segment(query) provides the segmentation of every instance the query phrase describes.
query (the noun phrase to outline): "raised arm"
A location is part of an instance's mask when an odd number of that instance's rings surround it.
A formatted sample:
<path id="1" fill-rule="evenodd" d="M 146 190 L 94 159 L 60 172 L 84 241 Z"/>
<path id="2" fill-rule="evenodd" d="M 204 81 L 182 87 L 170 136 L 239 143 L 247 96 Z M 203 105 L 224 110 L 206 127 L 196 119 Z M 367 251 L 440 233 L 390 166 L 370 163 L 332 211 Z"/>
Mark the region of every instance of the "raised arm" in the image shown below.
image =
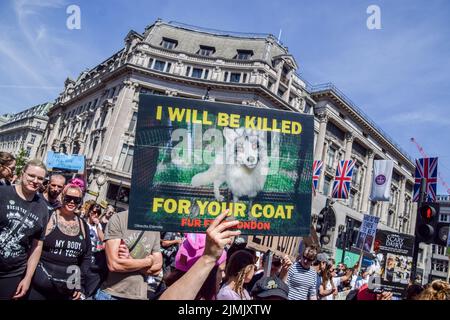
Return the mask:
<path id="1" fill-rule="evenodd" d="M 209 274 L 222 254 L 225 246 L 231 243 L 233 236 L 238 236 L 241 231 L 230 231 L 229 229 L 235 226 L 240 222 L 236 220 L 232 221 L 225 221 L 228 211 L 226 211 L 218 216 L 206 231 L 206 241 L 204 253 L 190 269 L 177 281 L 168 288 L 160 297 L 161 300 L 194 300 L 207 278 Z"/>

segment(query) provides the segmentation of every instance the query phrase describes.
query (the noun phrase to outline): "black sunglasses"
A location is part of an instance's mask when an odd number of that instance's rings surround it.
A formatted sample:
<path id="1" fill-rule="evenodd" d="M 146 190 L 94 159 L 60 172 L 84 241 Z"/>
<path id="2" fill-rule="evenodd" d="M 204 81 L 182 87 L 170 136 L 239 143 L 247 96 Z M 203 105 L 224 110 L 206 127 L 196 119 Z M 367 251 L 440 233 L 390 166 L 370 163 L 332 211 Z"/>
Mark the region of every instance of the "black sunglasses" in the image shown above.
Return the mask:
<path id="1" fill-rule="evenodd" d="M 64 196 L 64 199 L 63 199 L 65 203 L 69 203 L 73 201 L 76 205 L 78 205 L 82 202 L 82 198 L 80 197 L 78 197 L 68 195 Z"/>

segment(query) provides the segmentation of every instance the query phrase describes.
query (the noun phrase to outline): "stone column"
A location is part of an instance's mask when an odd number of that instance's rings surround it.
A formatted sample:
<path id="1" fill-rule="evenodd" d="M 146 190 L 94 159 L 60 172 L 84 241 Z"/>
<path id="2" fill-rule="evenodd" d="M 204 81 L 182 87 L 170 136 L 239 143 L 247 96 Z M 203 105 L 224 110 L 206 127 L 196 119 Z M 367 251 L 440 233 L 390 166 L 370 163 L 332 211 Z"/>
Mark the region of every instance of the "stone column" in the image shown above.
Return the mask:
<path id="1" fill-rule="evenodd" d="M 326 111 L 321 113 L 320 112 L 317 116 L 319 121 L 319 131 L 316 143 L 314 155 L 314 159 L 317 160 L 324 160 L 322 156 L 323 154 L 325 137 L 328 118 Z"/>
<path id="2" fill-rule="evenodd" d="M 288 75 L 287 77 L 289 80 L 288 87 L 284 95 L 284 100 L 289 103 L 289 99 L 292 83 L 293 74 L 293 70 L 291 70 Z"/>
<path id="3" fill-rule="evenodd" d="M 284 62 L 282 59 L 277 66 L 277 78 L 275 86 L 273 91 L 275 95 L 277 95 L 281 78 L 283 68 L 284 64 Z"/>
<path id="4" fill-rule="evenodd" d="M 351 157 L 352 149 L 352 145 L 354 137 L 352 132 L 347 132 L 345 135 L 346 144 L 345 149 L 345 160 L 349 160 Z"/>
<path id="5" fill-rule="evenodd" d="M 364 180 L 363 191 L 363 196 L 361 200 L 363 204 L 362 203 L 362 207 L 361 211 L 364 213 L 368 211 L 369 206 L 369 199 L 371 188 L 372 181 L 374 153 L 373 150 L 368 150 L 367 159 L 367 167 Z"/>

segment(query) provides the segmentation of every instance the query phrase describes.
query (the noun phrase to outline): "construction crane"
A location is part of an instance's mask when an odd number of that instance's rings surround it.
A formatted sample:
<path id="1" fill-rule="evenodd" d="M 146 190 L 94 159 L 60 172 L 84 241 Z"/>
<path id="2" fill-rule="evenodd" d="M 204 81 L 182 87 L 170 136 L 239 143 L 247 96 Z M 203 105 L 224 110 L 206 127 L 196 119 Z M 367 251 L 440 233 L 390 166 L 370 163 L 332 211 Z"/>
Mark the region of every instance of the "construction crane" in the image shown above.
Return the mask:
<path id="1" fill-rule="evenodd" d="M 421 155 L 425 158 L 429 158 L 424 149 L 415 139 L 413 136 L 411 139 L 410 137 L 410 141 L 415 144 Z M 438 172 L 438 180 L 443 187 L 444 187 L 446 191 L 450 196 L 450 186 L 447 184 L 442 175 L 441 172 Z"/>

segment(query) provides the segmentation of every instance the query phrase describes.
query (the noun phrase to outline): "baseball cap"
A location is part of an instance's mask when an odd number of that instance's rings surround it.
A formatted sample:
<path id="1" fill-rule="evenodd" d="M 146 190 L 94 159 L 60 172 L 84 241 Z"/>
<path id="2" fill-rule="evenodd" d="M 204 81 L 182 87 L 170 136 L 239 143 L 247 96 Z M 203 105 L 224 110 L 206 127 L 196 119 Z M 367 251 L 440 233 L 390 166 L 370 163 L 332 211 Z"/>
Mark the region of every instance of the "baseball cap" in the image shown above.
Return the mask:
<path id="1" fill-rule="evenodd" d="M 328 262 L 329 260 L 329 256 L 325 253 L 319 253 L 316 258 L 317 261 L 322 262 Z"/>
<path id="2" fill-rule="evenodd" d="M 263 277 L 255 283 L 252 289 L 251 293 L 253 297 L 259 298 L 278 297 L 287 301 L 288 297 L 289 288 L 280 278 L 276 277 Z"/>
<path id="3" fill-rule="evenodd" d="M 205 248 L 206 238 L 206 234 L 194 233 L 187 233 L 185 239 L 178 250 L 175 259 L 175 268 L 179 270 L 184 272 L 188 271 L 203 254 Z M 227 255 L 224 249 L 222 255 L 216 263 L 217 266 L 221 264 L 226 261 Z"/>

